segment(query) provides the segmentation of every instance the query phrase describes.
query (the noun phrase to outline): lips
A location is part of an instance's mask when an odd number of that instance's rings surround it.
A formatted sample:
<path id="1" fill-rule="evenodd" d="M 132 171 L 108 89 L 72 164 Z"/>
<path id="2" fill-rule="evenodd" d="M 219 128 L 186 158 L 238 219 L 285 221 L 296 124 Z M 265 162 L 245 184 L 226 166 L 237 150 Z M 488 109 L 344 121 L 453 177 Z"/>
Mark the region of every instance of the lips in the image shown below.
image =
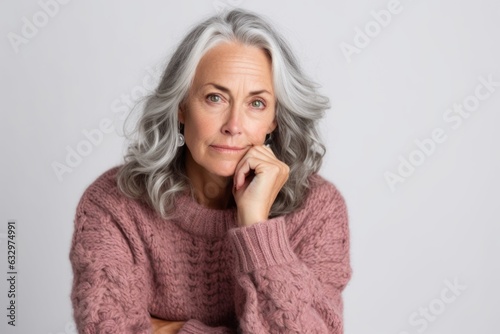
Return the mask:
<path id="1" fill-rule="evenodd" d="M 242 150 L 246 148 L 244 147 L 234 146 L 222 145 L 212 145 L 212 147 L 221 148 L 227 150 Z"/>
<path id="2" fill-rule="evenodd" d="M 225 145 L 211 145 L 210 147 L 214 150 L 218 152 L 225 153 L 237 153 L 242 151 L 246 149 L 246 147 L 231 146 Z"/>

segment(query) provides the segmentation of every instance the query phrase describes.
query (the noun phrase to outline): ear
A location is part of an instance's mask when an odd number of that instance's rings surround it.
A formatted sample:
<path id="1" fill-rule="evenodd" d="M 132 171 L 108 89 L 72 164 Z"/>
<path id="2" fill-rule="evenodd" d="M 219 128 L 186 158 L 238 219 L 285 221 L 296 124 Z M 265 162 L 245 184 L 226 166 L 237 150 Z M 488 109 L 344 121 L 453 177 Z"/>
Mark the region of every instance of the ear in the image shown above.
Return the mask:
<path id="1" fill-rule="evenodd" d="M 269 132 L 267 133 L 269 133 L 273 132 L 276 128 L 277 126 L 277 122 L 275 118 L 269 128 Z"/>

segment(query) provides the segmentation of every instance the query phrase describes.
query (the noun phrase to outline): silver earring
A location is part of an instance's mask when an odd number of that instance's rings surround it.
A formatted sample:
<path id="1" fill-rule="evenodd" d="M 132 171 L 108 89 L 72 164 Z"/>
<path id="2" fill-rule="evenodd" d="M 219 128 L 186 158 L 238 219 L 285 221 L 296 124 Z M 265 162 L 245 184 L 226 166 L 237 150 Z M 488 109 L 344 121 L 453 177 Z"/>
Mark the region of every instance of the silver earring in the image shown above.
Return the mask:
<path id="1" fill-rule="evenodd" d="M 179 127 L 179 131 L 177 135 L 177 146 L 180 147 L 184 146 L 185 142 L 185 138 L 181 132 L 183 128 L 183 124 L 181 123 Z"/>
<path id="2" fill-rule="evenodd" d="M 185 139 L 183 135 L 184 134 L 178 133 L 177 144 L 178 147 L 180 147 L 184 146 L 185 142 Z"/>

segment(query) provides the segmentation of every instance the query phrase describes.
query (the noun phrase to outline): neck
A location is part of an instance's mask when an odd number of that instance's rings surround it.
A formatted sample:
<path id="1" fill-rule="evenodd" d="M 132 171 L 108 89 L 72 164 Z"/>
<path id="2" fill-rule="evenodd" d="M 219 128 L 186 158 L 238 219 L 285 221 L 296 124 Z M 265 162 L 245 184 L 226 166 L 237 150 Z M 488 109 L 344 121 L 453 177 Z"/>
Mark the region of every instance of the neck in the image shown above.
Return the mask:
<path id="1" fill-rule="evenodd" d="M 196 163 L 193 159 L 188 149 L 187 151 L 185 167 L 186 165 L 186 173 L 194 189 L 194 194 L 198 203 L 206 207 L 214 209 L 226 209 L 234 204 L 234 200 L 232 194 L 232 186 L 233 184 L 232 177 L 227 177 L 216 175 L 207 171 Z"/>

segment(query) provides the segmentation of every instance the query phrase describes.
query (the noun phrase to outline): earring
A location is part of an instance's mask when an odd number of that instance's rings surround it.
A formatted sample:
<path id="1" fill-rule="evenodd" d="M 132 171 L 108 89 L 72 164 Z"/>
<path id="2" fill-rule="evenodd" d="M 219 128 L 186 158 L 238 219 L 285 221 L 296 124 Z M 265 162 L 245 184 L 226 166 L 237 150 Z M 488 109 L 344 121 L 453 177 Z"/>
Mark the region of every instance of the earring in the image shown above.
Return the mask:
<path id="1" fill-rule="evenodd" d="M 180 123 L 178 135 L 177 133 L 177 146 L 180 147 L 184 146 L 185 142 L 185 138 L 181 132 L 182 132 L 183 127 L 182 123 Z"/>
<path id="2" fill-rule="evenodd" d="M 184 138 L 183 134 L 180 133 L 178 134 L 177 143 L 178 141 L 177 146 L 180 147 L 184 146 L 185 142 L 185 138 Z"/>

